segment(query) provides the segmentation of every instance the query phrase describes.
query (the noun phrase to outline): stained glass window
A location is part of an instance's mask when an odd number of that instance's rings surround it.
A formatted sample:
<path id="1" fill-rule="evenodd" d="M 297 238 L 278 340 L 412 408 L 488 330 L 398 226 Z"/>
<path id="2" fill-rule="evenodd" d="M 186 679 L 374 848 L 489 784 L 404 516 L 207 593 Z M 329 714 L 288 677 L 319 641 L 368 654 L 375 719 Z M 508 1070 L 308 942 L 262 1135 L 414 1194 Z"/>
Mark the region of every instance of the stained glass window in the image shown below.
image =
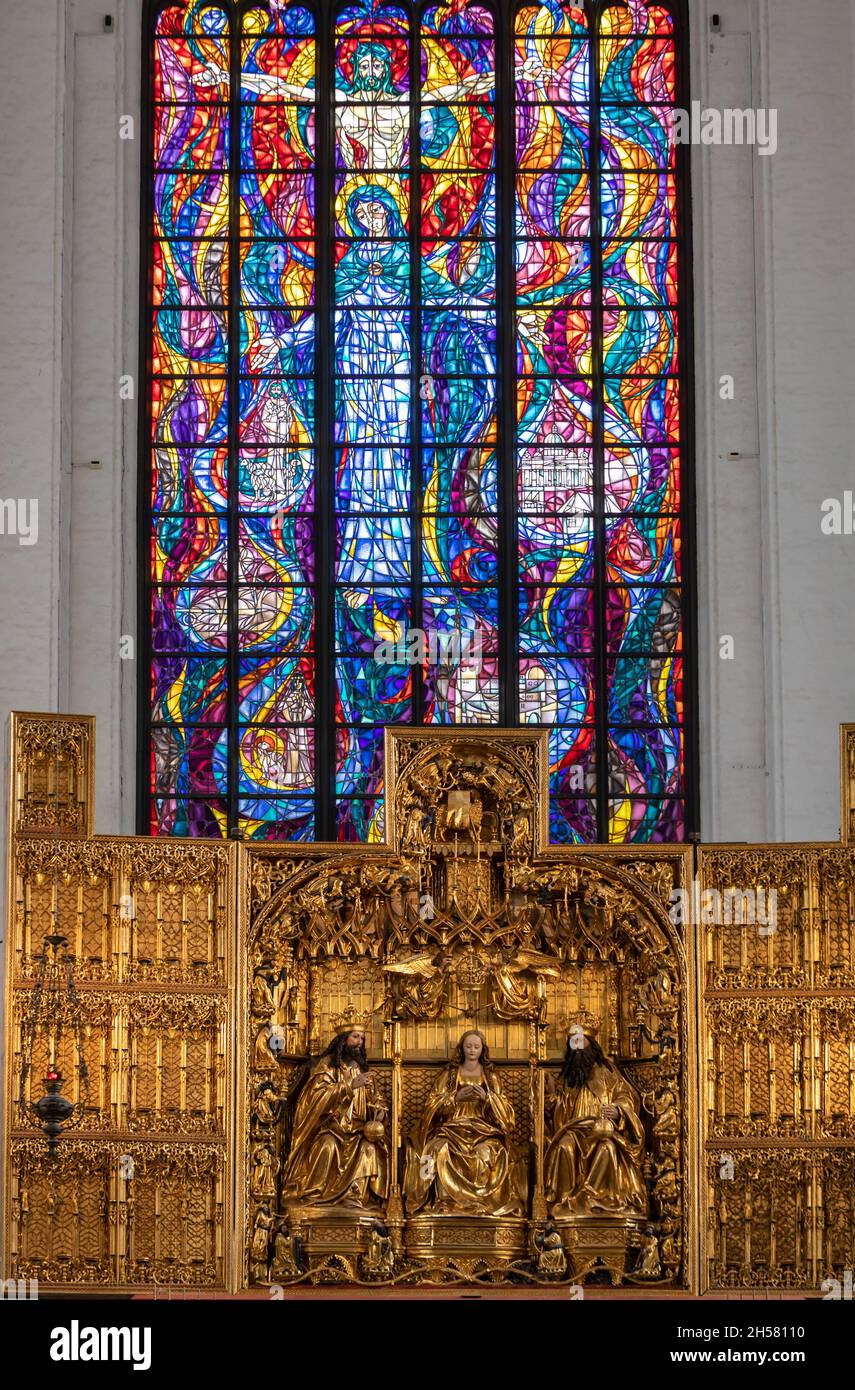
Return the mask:
<path id="1" fill-rule="evenodd" d="M 315 764 L 314 554 L 315 194 L 315 45 L 313 16 L 303 7 L 229 9 L 209 3 L 162 7 L 155 21 L 153 85 L 151 440 L 152 460 L 150 828 L 157 833 L 217 835 L 237 824 L 250 837 L 313 835 Z"/>
<path id="2" fill-rule="evenodd" d="M 517 431 L 520 719 L 552 726 L 553 838 L 569 841 L 681 840 L 685 834 L 684 734 L 680 554 L 680 391 L 677 308 L 678 207 L 673 119 L 676 57 L 673 15 L 665 7 L 633 1 L 600 9 L 524 4 L 516 14 L 516 195 Z"/>
<path id="3" fill-rule="evenodd" d="M 145 314 L 148 373 L 141 430 L 145 556 L 141 618 L 149 680 L 140 701 L 145 773 L 140 792 L 141 827 L 156 834 L 376 840 L 382 836 L 383 729 L 388 723 L 541 725 L 551 730 L 552 839 L 567 843 L 681 840 L 694 827 L 693 726 L 684 709 L 682 658 L 691 647 L 689 470 L 686 463 L 685 176 L 672 113 L 684 98 L 685 13 L 681 3 L 498 4 L 301 3 L 187 0 L 149 5 Z"/>

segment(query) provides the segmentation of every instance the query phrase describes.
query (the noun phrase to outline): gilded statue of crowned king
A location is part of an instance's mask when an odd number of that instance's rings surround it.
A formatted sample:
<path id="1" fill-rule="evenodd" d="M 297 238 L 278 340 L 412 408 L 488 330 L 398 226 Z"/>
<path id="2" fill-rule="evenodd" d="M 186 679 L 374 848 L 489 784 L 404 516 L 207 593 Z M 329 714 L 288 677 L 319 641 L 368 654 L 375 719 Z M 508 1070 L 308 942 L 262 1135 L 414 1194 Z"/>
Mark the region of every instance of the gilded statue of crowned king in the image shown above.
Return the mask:
<path id="1" fill-rule="evenodd" d="M 385 1128 L 385 1107 L 375 1088 L 365 1049 L 366 1016 L 349 1007 L 332 1019 L 337 1035 L 312 1066 L 298 1080 L 286 1104 L 286 1155 L 281 1188 L 283 1204 L 336 1205 L 376 1210 L 388 1196 L 389 1154 Z"/>
<path id="2" fill-rule="evenodd" d="M 570 1025 L 564 1066 L 556 1079 L 547 1075 L 545 1174 L 546 1201 L 551 1216 L 614 1214 L 643 1216 L 647 1214 L 647 1193 L 641 1169 L 645 1135 L 633 1091 L 596 1042 L 597 1021 L 587 1014 Z"/>

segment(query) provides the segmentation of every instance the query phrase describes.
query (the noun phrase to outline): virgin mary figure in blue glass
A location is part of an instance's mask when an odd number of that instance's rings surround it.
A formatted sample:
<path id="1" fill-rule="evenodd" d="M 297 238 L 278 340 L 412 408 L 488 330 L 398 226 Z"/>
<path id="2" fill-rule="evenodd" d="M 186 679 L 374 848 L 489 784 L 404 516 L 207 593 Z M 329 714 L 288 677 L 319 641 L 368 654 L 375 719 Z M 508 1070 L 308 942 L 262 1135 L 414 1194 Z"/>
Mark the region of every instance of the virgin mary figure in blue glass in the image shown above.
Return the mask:
<path id="1" fill-rule="evenodd" d="M 401 214 L 392 193 L 379 185 L 365 185 L 352 191 L 346 203 L 345 222 L 354 239 L 336 267 L 336 367 L 338 378 L 338 437 L 352 443 L 373 442 L 390 445 L 407 440 L 410 355 L 409 315 L 400 311 L 409 301 L 410 253 Z"/>

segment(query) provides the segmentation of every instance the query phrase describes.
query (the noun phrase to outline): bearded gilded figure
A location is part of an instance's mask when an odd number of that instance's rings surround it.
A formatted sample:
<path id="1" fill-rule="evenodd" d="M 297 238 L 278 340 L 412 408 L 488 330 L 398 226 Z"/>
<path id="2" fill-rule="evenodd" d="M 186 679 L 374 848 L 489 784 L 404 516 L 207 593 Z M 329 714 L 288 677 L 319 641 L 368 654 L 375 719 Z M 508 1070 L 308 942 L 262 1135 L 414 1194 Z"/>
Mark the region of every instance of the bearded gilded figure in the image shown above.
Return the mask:
<path id="1" fill-rule="evenodd" d="M 387 1197 L 389 1168 L 388 1144 L 385 1131 L 385 1107 L 376 1094 L 366 1055 L 364 1021 L 348 1010 L 332 1022 L 341 1030 L 313 1065 L 297 1082 L 286 1105 L 286 1159 L 282 1179 L 282 1200 L 284 1204 L 344 1205 L 356 1208 L 377 1208 Z"/>
<path id="2" fill-rule="evenodd" d="M 515 1120 L 513 1108 L 496 1077 L 484 1036 L 473 1030 L 462 1035 L 450 1064 L 443 1068 L 433 1085 L 407 1157 L 404 1187 L 408 1216 L 425 1210 L 437 1214 L 479 1216 L 516 1216 L 524 1214 L 527 1180 L 524 1165 L 514 1154 L 511 1138 Z"/>
<path id="3" fill-rule="evenodd" d="M 643 1127 L 631 1088 L 598 1045 L 594 1021 L 570 1027 L 565 1061 L 557 1080 L 547 1075 L 545 1175 L 546 1200 L 551 1217 L 599 1214 L 647 1215 L 647 1194 L 641 1168 L 644 1146 Z"/>

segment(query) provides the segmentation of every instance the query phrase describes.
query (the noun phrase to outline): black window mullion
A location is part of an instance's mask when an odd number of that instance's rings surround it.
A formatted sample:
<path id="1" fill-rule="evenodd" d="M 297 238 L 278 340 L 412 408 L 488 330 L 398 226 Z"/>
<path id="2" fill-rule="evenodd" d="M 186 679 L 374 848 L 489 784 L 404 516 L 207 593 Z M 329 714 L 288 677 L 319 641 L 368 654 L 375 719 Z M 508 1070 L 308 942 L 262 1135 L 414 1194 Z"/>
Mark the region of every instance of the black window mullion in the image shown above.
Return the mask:
<path id="1" fill-rule="evenodd" d="M 235 7 L 230 10 L 230 61 L 228 174 L 229 180 L 229 259 L 227 316 L 228 388 L 227 433 L 227 622 L 226 698 L 228 790 L 227 795 L 227 819 L 229 834 L 236 834 L 238 827 L 239 725 L 239 536 L 238 531 L 239 485 L 240 313 L 240 107 L 241 85 L 240 11 Z"/>
<path id="2" fill-rule="evenodd" d="M 600 164 L 601 123 L 599 82 L 600 61 L 599 42 L 599 17 L 603 7 L 599 0 L 588 1 L 586 5 L 589 20 L 590 50 L 589 75 L 589 165 L 591 286 L 593 521 L 595 646 L 594 657 L 595 701 L 595 755 L 597 839 L 601 842 L 608 842 L 609 813 L 608 798 L 608 680 L 606 602 L 605 468 L 604 453 L 603 308 L 603 258 L 601 216 Z"/>
<path id="3" fill-rule="evenodd" d="M 694 398 L 693 319 L 691 246 L 690 146 L 678 143 L 676 150 L 677 222 L 676 228 L 678 361 L 680 429 L 680 498 L 682 583 L 680 587 L 684 661 L 683 707 L 684 773 L 684 811 L 686 840 L 698 839 L 700 833 L 698 714 L 698 705 L 695 693 L 698 689 L 696 525 Z M 690 97 L 689 65 L 690 35 L 688 12 L 685 3 L 673 6 L 676 74 L 675 108 L 688 110 Z"/>
<path id="4" fill-rule="evenodd" d="M 140 403 L 138 413 L 137 457 L 138 485 L 137 526 L 138 601 L 137 608 L 137 649 L 143 678 L 137 677 L 138 746 L 136 814 L 138 835 L 150 834 L 155 795 L 152 770 L 152 603 L 153 586 L 151 550 L 153 527 L 152 487 L 154 464 L 154 448 L 151 425 L 152 367 L 153 266 L 156 242 L 152 234 L 154 199 L 154 42 L 158 5 L 149 1 L 144 8 L 143 34 L 141 134 L 143 155 L 141 163 L 143 172 L 140 206 L 140 264 L 141 268 L 139 342 Z"/>
<path id="5" fill-rule="evenodd" d="M 420 7 L 414 4 L 411 8 L 411 28 L 409 57 L 410 183 L 410 313 L 412 356 L 411 360 L 410 509 L 411 536 L 410 547 L 410 577 L 411 627 L 420 631 L 423 627 L 422 541 L 423 493 L 421 425 L 421 377 L 427 366 L 422 359 L 421 282 L 421 155 L 420 132 L 421 48 Z M 412 724 L 421 725 L 424 719 L 424 668 L 418 661 L 411 668 L 412 692 Z"/>
<path id="6" fill-rule="evenodd" d="M 315 680 L 316 840 L 335 839 L 335 765 L 336 745 L 334 724 L 335 654 L 335 540 L 334 443 L 333 258 L 332 215 L 334 152 L 333 60 L 334 40 L 334 6 L 322 5 L 318 8 L 316 48 L 316 106 L 315 225 L 316 303 L 315 458 Z"/>

